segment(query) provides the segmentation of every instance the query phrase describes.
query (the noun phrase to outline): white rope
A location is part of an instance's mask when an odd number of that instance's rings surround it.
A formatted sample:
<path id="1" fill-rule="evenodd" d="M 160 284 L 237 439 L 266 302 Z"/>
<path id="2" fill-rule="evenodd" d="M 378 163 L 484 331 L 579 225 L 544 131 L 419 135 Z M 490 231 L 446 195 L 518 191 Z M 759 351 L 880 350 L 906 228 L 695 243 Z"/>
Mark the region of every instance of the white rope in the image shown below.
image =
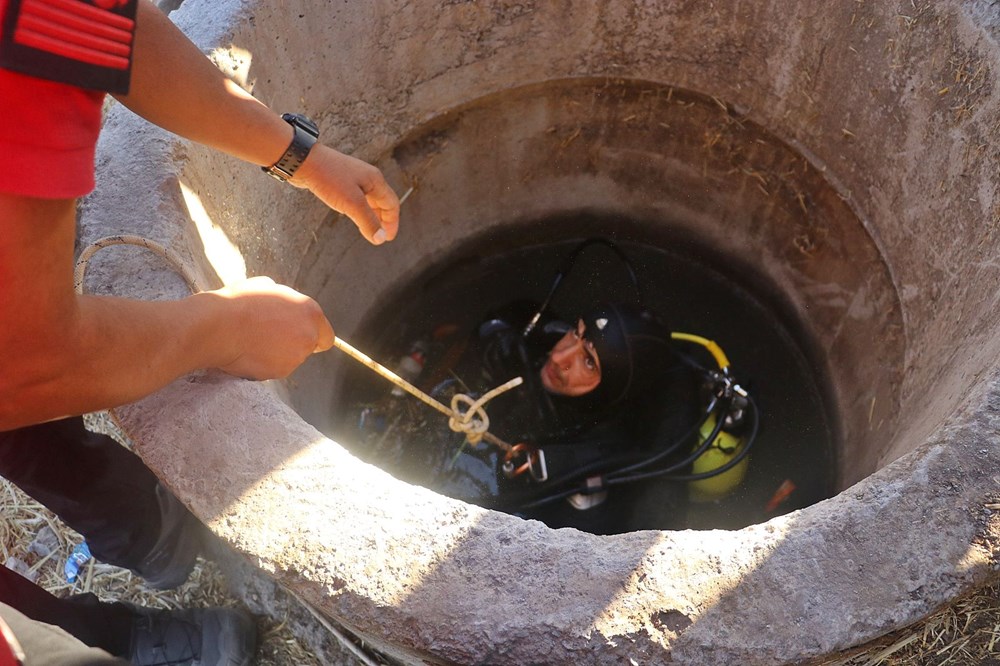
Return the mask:
<path id="1" fill-rule="evenodd" d="M 508 443 L 488 432 L 489 419 L 483 407 L 486 402 L 500 394 L 519 385 L 524 381 L 521 377 L 517 377 L 491 390 L 475 401 L 463 394 L 453 396 L 450 408 L 405 380 L 395 373 L 378 363 L 337 336 L 334 341 L 334 346 L 354 359 L 449 418 L 449 425 L 454 431 L 464 433 L 468 441 L 473 444 L 485 440 L 506 452 L 512 448 Z M 458 402 L 464 402 L 469 408 L 463 413 L 459 408 Z"/>
<path id="2" fill-rule="evenodd" d="M 185 281 L 192 293 L 198 293 L 202 290 L 196 279 L 192 276 L 180 259 L 169 249 L 158 243 L 140 236 L 128 234 L 122 234 L 102 238 L 88 245 L 81 253 L 76 263 L 74 277 L 74 288 L 78 294 L 82 294 L 85 273 L 91 259 L 96 252 L 107 247 L 117 245 L 134 245 L 148 249 L 167 261 Z"/>
<path id="3" fill-rule="evenodd" d="M 454 413 L 461 413 L 458 403 L 463 403 L 468 406 L 461 421 L 453 417 L 449 419 L 449 425 L 454 432 L 465 432 L 467 440 L 470 444 L 476 444 L 484 438 L 507 452 L 513 447 L 488 433 L 489 418 L 482 406 L 490 400 L 508 390 L 520 385 L 523 381 L 522 377 L 517 377 L 487 392 L 476 401 L 472 401 L 467 395 L 459 393 L 452 396 L 451 408 Z"/>
<path id="4" fill-rule="evenodd" d="M 463 394 L 453 396 L 450 408 L 414 386 L 392 371 L 375 361 L 337 336 L 333 346 L 449 418 L 449 425 L 455 432 L 463 432 L 471 445 L 485 440 L 507 452 L 512 446 L 488 432 L 489 420 L 483 406 L 494 397 L 521 384 L 523 378 L 517 377 L 488 392 L 477 400 Z M 116 245 L 134 245 L 150 250 L 165 260 L 185 281 L 194 294 L 202 290 L 197 281 L 180 259 L 166 247 L 156 242 L 137 235 L 122 234 L 102 238 L 88 245 L 81 253 L 77 261 L 74 274 L 74 287 L 77 293 L 82 294 L 85 274 L 90 261 L 96 252 L 104 248 Z M 461 405 L 468 407 L 465 411 L 460 410 Z"/>

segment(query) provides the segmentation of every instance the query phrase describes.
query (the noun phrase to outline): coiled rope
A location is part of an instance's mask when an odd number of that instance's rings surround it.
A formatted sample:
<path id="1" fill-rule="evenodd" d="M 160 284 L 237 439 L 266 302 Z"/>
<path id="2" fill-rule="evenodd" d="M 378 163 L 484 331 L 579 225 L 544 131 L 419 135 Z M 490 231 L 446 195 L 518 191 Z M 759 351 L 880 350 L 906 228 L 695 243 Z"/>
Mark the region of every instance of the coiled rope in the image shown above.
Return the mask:
<path id="1" fill-rule="evenodd" d="M 361 352 L 336 335 L 333 346 L 449 418 L 449 427 L 456 432 L 464 433 L 469 444 L 476 444 L 484 440 L 508 453 L 513 447 L 488 431 L 489 419 L 484 407 L 488 401 L 522 383 L 522 377 L 517 377 L 489 391 L 476 400 L 460 393 L 453 396 L 449 407 L 417 388 L 398 375 Z M 184 279 L 192 293 L 203 291 L 198 282 L 177 256 L 166 247 L 156 242 L 137 235 L 122 234 L 102 238 L 88 245 L 81 253 L 77 261 L 74 274 L 74 288 L 78 294 L 82 294 L 85 273 L 92 257 L 101 249 L 117 245 L 132 245 L 144 248 L 161 257 Z"/>
<path id="2" fill-rule="evenodd" d="M 121 234 L 102 238 L 88 245 L 81 253 L 76 263 L 74 275 L 74 287 L 77 294 L 82 294 L 85 273 L 91 259 L 99 250 L 116 245 L 135 245 L 149 250 L 162 258 L 184 279 L 192 293 L 197 293 L 203 290 L 199 284 L 176 255 L 166 247 L 156 242 L 137 235 L 127 234 Z"/>

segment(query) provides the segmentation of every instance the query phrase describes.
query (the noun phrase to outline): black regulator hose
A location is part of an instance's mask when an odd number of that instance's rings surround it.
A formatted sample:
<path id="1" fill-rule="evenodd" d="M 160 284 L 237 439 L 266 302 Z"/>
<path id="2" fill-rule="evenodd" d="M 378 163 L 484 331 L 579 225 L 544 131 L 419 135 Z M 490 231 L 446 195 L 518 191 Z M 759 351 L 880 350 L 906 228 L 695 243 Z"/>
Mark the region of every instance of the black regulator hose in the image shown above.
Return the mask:
<path id="1" fill-rule="evenodd" d="M 641 287 L 632 265 L 628 258 L 620 248 L 614 242 L 602 237 L 591 237 L 577 245 L 557 272 L 549 291 L 535 315 L 531 319 L 522 332 L 522 336 L 527 337 L 535 327 L 564 279 L 572 269 L 583 250 L 592 245 L 599 244 L 607 246 L 620 258 L 628 273 L 636 293 L 638 303 L 642 304 L 642 296 Z"/>
<path id="2" fill-rule="evenodd" d="M 618 461 L 602 459 L 586 464 L 576 468 L 559 477 L 545 481 L 540 488 L 532 487 L 527 490 L 517 491 L 508 491 L 502 496 L 495 498 L 495 504 L 509 507 L 528 508 L 581 492 L 581 488 L 579 484 L 581 477 L 587 477 L 596 473 L 600 474 L 607 470 L 609 464 L 613 465 Z M 558 493 L 554 498 L 549 495 L 555 489 L 563 487 L 568 484 L 573 484 L 567 491 Z M 629 463 L 635 458 L 635 454 L 624 456 Z"/>
<path id="3" fill-rule="evenodd" d="M 759 430 L 759 414 L 756 405 L 750 396 L 746 396 L 750 409 L 746 411 L 752 412 L 752 430 L 746 439 L 742 450 L 731 460 L 715 469 L 696 474 L 671 475 L 670 472 L 680 467 L 675 465 L 663 470 L 656 470 L 625 477 L 607 479 L 607 485 L 615 485 L 633 482 L 662 476 L 671 481 L 686 482 L 701 480 L 722 474 L 737 465 L 749 454 Z M 713 436 L 705 441 L 713 442 L 717 433 L 713 433 Z"/>
<path id="4" fill-rule="evenodd" d="M 719 404 L 713 399 L 703 416 L 686 432 L 652 456 L 627 467 L 611 471 L 615 474 L 631 472 L 656 463 L 672 454 L 686 441 L 702 428 L 711 416 Z M 694 462 L 716 439 L 724 423 L 724 419 L 717 416 L 715 425 L 711 434 L 699 447 L 696 451 L 683 461 L 677 464 L 673 469 L 678 469 Z M 724 416 L 728 402 L 719 407 L 719 414 Z"/>
<path id="5" fill-rule="evenodd" d="M 544 496 L 524 504 L 518 504 L 519 497 L 508 502 L 521 508 L 533 508 L 586 490 L 585 486 L 581 487 L 578 483 L 581 478 L 597 473 L 606 478 L 609 474 L 620 473 L 644 467 L 673 452 L 698 431 L 712 414 L 714 405 L 682 435 L 666 446 L 664 451 L 659 452 L 651 458 L 645 457 L 636 461 L 637 454 L 622 456 L 618 461 L 606 459 L 595 461 L 570 471 L 558 478 L 545 482 Z M 570 483 L 575 483 L 569 490 L 553 494 L 549 494 L 555 489 Z M 716 436 L 723 420 L 718 418 L 714 435 Z M 543 493 L 531 494 L 536 497 Z M 715 441 L 714 436 L 707 441 Z M 625 466 L 619 468 L 616 464 Z"/>
<path id="6" fill-rule="evenodd" d="M 707 450 L 717 437 L 724 421 L 724 410 L 720 410 L 716 424 L 711 434 L 696 451 L 683 460 L 663 469 L 653 470 L 625 476 L 616 476 L 628 471 L 638 469 L 651 463 L 651 459 L 603 474 L 602 483 L 598 491 L 606 486 L 619 485 L 661 477 L 672 482 L 689 482 L 701 480 L 722 474 L 740 463 L 750 452 L 759 430 L 759 415 L 756 405 L 748 395 L 748 411 L 753 413 L 751 430 L 741 451 L 731 460 L 715 469 L 696 474 L 671 474 L 671 472 L 689 465 Z M 577 484 L 570 488 L 556 493 L 547 494 L 527 502 L 514 503 L 517 508 L 525 510 L 535 508 L 581 493 L 593 492 L 595 488 L 589 488 L 584 484 Z M 555 486 L 560 486 L 607 465 L 607 463 L 595 463 L 570 473 L 548 486 L 549 491 Z M 667 447 L 673 451 L 694 432 L 690 431 Z M 705 420 L 701 420 L 698 425 L 699 430 Z M 709 410 L 706 419 L 713 413 Z M 662 458 L 661 453 L 654 458 Z"/>
<path id="7" fill-rule="evenodd" d="M 683 460 L 671 466 L 670 471 L 683 468 L 698 459 L 717 438 L 724 424 L 724 418 L 732 401 L 726 400 L 723 404 L 719 403 L 719 396 L 713 395 L 701 418 L 687 431 L 680 437 L 669 443 L 650 457 L 627 467 L 614 470 L 610 473 L 621 474 L 637 470 L 654 464 L 670 456 L 687 440 L 702 429 L 715 410 L 718 408 L 715 425 L 711 434 L 696 451 Z M 710 373 L 697 362 L 686 354 L 676 350 L 673 352 L 686 364 L 695 369 L 707 377 Z"/>

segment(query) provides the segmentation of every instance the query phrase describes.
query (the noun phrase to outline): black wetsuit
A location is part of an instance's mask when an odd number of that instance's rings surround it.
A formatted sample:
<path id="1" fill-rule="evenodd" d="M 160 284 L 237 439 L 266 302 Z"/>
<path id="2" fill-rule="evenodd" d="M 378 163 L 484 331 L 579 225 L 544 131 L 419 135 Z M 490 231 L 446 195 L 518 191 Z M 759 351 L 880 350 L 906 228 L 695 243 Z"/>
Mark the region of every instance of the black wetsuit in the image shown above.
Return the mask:
<path id="1" fill-rule="evenodd" d="M 485 377 L 495 385 L 518 373 L 525 378 L 524 390 L 493 401 L 490 407 L 491 432 L 512 436 L 510 442 L 525 441 L 545 451 L 548 482 L 530 482 L 527 477 L 502 481 L 493 507 L 543 521 L 551 527 L 572 527 L 601 535 L 641 529 L 677 527 L 683 524 L 687 490 L 686 485 L 660 481 L 609 487 L 604 502 L 585 510 L 576 509 L 564 496 L 574 490 L 582 489 L 588 478 L 595 479 L 613 468 L 649 457 L 653 451 L 671 443 L 698 419 L 698 374 L 678 356 L 663 372 L 656 389 L 609 408 L 593 396 L 568 397 L 547 393 L 538 376 L 551 348 L 571 326 L 554 320 L 541 325 L 526 339 L 521 335 L 522 327 L 494 320 L 479 327 Z M 653 497 L 657 511 L 647 511 L 637 508 Z M 677 450 L 678 458 L 689 450 L 690 444 Z"/>

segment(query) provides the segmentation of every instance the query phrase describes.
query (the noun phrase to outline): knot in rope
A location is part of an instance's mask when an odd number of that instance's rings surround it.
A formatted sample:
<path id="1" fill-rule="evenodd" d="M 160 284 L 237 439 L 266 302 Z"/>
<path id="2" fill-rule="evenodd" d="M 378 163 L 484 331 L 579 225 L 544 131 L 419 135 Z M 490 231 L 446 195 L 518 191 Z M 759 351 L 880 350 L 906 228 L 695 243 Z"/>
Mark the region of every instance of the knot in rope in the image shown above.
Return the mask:
<path id="1" fill-rule="evenodd" d="M 451 398 L 451 410 L 454 415 L 449 418 L 448 425 L 453 431 L 464 433 L 468 442 L 474 445 L 479 443 L 489 428 L 489 418 L 482 406 L 482 400 L 476 401 L 464 394 L 458 393 Z M 462 406 L 466 408 L 463 412 Z"/>
<path id="2" fill-rule="evenodd" d="M 485 411 L 484 406 L 488 401 L 505 392 L 520 385 L 524 380 L 520 377 L 516 377 L 486 392 L 477 401 L 464 394 L 458 393 L 451 398 L 451 414 L 449 418 L 449 426 L 453 431 L 464 433 L 468 442 L 472 444 L 477 444 L 488 434 L 489 424 L 489 418 Z M 511 446 L 494 437 L 490 437 L 489 441 L 507 451 Z M 462 406 L 467 407 L 463 412 Z"/>

